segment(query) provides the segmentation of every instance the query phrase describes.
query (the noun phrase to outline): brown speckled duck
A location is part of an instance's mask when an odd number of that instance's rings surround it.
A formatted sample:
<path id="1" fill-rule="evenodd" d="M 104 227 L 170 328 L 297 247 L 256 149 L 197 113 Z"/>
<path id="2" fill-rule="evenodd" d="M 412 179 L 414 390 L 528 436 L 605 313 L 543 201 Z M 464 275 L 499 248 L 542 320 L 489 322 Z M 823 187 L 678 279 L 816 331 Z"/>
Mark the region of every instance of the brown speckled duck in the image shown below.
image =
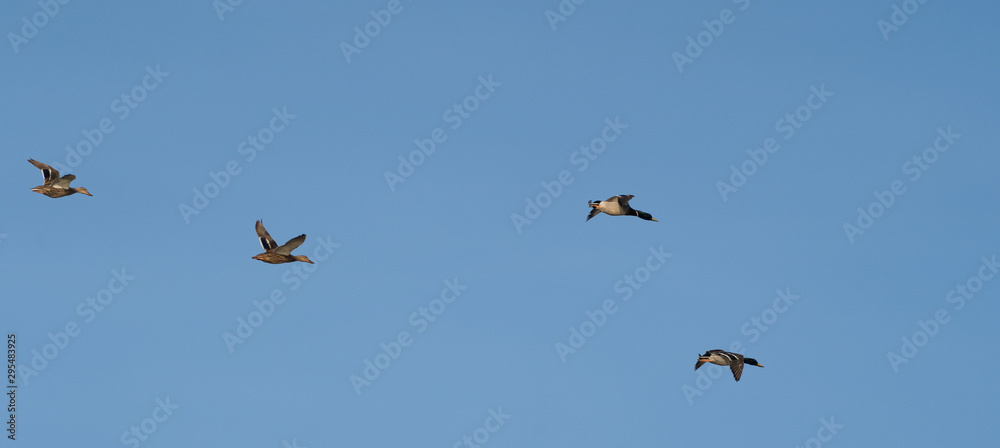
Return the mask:
<path id="1" fill-rule="evenodd" d="M 254 259 L 273 264 L 278 264 L 299 261 L 314 264 L 306 255 L 291 255 L 290 252 L 302 244 L 306 238 L 305 234 L 300 235 L 290 240 L 281 246 L 278 246 L 275 241 L 268 233 L 259 219 L 255 224 L 255 229 L 261 244 L 265 252 L 251 257 Z"/>
<path id="2" fill-rule="evenodd" d="M 75 193 L 79 193 L 92 196 L 86 188 L 82 187 L 70 187 L 70 182 L 74 180 L 76 176 L 72 174 L 65 175 L 60 177 L 60 173 L 49 165 L 32 159 L 27 160 L 42 171 L 44 179 L 43 185 L 31 188 L 32 191 L 43 194 L 49 197 L 58 198 L 71 195 Z"/>

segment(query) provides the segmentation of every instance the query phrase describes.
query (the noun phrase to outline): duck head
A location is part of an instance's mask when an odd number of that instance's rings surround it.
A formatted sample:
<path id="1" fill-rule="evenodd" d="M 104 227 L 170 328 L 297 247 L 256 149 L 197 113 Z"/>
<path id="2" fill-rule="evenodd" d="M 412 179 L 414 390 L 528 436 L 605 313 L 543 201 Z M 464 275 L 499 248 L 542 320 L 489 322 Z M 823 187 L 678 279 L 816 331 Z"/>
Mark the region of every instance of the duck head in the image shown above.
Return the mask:
<path id="1" fill-rule="evenodd" d="M 636 210 L 636 216 L 642 219 L 647 220 L 658 222 L 658 220 L 654 218 L 648 213 Z"/>
<path id="2" fill-rule="evenodd" d="M 763 368 L 763 366 L 758 363 L 756 359 L 750 358 L 744 358 L 744 364 L 756 366 Z"/>

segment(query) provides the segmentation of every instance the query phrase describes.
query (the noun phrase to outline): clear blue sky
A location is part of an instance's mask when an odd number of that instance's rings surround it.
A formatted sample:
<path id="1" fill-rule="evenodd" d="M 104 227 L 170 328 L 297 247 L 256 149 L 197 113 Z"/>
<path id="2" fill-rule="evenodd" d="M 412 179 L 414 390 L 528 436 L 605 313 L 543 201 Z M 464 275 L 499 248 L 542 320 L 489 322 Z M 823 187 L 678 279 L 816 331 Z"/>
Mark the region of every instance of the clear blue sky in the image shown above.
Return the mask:
<path id="1" fill-rule="evenodd" d="M 997 209 L 999 6 L 991 2 L 946 3 L 862 2 L 614 2 L 537 2 L 243 2 L 228 11 L 210 2 L 72 2 L 56 7 L 33 0 L 7 4 L 0 25 L 8 43 L 0 53 L 4 134 L 0 181 L 0 332 L 17 334 L 17 436 L 20 446 L 408 446 L 417 447 L 490 446 L 951 446 L 988 444 L 997 439 L 996 322 L 1000 281 L 991 281 L 1000 247 Z M 303 232 L 309 236 L 298 252 L 317 264 L 269 265 L 250 258 L 261 251 L 252 227 L 259 218 L 280 244 Z M 93 195 L 51 199 L 28 191 L 42 180 L 28 158 L 68 168 Z M 698 353 L 735 344 L 766 368 L 747 367 L 738 384 L 722 366 L 692 370 Z M 634 194 L 632 204 L 660 221 L 601 215 L 586 223 L 587 200 Z M 569 328 L 589 334 L 582 347 Z"/>

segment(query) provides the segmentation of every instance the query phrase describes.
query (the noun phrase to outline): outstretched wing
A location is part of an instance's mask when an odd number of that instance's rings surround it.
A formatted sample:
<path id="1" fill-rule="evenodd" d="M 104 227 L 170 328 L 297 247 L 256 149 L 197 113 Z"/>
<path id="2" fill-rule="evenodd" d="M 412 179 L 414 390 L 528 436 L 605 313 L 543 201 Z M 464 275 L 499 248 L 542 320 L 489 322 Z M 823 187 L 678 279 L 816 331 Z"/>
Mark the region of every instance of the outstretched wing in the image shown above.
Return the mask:
<path id="1" fill-rule="evenodd" d="M 276 243 L 263 226 L 262 221 L 258 220 L 255 225 L 255 229 L 258 236 L 261 244 L 265 252 L 271 252 L 278 248 Z"/>
<path id="2" fill-rule="evenodd" d="M 60 173 L 56 170 L 50 166 L 44 163 L 37 161 L 33 159 L 28 159 L 29 162 L 42 171 L 43 176 L 44 180 L 44 186 L 48 186 L 52 184 L 55 180 L 60 178 Z"/>
<path id="3" fill-rule="evenodd" d="M 52 181 L 50 183 L 52 187 L 68 189 L 71 181 L 75 180 L 76 176 L 72 174 L 67 175 L 63 176 Z"/>
<path id="4" fill-rule="evenodd" d="M 306 239 L 306 235 L 302 234 L 290 240 L 283 245 L 275 249 L 274 252 L 278 254 L 286 255 L 290 255 L 291 251 L 292 251 L 303 243 Z"/>
<path id="5" fill-rule="evenodd" d="M 608 200 L 610 201 L 616 198 L 619 205 L 623 210 L 627 210 L 629 207 L 628 203 L 635 195 L 619 195 Z"/>
<path id="6" fill-rule="evenodd" d="M 703 361 L 699 359 L 696 363 L 695 367 L 695 371 L 696 370 L 706 363 L 707 363 L 707 361 Z"/>

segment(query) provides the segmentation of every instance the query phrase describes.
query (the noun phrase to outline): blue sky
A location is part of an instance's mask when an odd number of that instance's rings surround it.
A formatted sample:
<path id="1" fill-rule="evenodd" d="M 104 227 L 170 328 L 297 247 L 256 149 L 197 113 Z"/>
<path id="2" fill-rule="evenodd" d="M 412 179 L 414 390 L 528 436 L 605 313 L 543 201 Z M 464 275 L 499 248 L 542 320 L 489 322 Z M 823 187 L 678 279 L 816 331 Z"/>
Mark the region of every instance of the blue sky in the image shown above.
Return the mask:
<path id="1" fill-rule="evenodd" d="M 0 217 L 0 330 L 17 336 L 16 438 L 24 446 L 564 446 L 731 446 L 980 445 L 996 438 L 997 358 L 986 356 L 997 336 L 997 229 L 998 55 L 997 5 L 989 2 L 698 2 L 388 2 L 214 2 L 13 2 L 0 20 L 8 45 L 0 54 L 5 134 L 0 192 L 5 211 Z M 260 219 L 279 243 L 308 234 L 298 251 L 317 263 L 272 265 L 250 259 L 261 250 L 252 227 Z M 54 165 L 94 195 L 52 199 L 30 192 L 42 179 L 28 157 Z M 748 367 L 737 384 L 723 367 L 692 368 L 699 352 L 735 348 L 767 367 Z M 586 223 L 587 200 L 634 194 L 632 205 L 660 222 L 602 215 Z"/>

